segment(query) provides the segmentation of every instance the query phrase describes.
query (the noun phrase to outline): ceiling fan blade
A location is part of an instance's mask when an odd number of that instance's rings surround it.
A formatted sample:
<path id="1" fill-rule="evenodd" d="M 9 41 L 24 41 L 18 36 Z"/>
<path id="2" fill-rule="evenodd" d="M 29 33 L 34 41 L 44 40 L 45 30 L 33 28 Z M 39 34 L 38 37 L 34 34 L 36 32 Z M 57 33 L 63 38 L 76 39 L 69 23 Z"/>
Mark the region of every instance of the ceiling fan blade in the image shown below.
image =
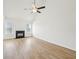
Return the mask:
<path id="1" fill-rule="evenodd" d="M 46 7 L 44 6 L 40 7 L 36 9 L 42 9 Z"/>
<path id="2" fill-rule="evenodd" d="M 38 13 L 42 13 L 41 12 L 37 10 Z"/>

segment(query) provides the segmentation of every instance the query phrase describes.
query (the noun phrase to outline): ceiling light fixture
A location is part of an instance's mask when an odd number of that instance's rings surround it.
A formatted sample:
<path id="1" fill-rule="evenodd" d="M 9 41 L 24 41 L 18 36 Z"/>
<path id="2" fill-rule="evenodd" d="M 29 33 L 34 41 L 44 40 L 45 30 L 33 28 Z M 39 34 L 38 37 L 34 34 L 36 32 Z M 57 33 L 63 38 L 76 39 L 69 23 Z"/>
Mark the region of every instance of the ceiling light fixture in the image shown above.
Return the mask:
<path id="1" fill-rule="evenodd" d="M 44 2 L 43 5 L 44 6 L 38 7 L 37 8 L 37 4 L 36 0 L 34 0 L 33 4 L 32 5 L 32 10 L 31 8 L 32 12 L 33 13 L 37 13 L 35 12 L 40 13 L 42 12 L 40 10 L 45 8 L 47 6 L 44 5 L 46 1 L 47 0 L 42 1 Z M 23 9 L 26 10 L 27 10 L 27 8 Z"/>

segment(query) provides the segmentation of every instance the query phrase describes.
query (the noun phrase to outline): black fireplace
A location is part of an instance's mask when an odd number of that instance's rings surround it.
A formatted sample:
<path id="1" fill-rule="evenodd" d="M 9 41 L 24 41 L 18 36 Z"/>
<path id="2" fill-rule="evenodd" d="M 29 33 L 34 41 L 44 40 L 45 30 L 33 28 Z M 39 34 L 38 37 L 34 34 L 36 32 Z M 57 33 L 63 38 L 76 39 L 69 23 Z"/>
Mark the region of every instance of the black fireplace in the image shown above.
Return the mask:
<path id="1" fill-rule="evenodd" d="M 16 38 L 24 38 L 25 36 L 25 31 L 16 31 Z"/>

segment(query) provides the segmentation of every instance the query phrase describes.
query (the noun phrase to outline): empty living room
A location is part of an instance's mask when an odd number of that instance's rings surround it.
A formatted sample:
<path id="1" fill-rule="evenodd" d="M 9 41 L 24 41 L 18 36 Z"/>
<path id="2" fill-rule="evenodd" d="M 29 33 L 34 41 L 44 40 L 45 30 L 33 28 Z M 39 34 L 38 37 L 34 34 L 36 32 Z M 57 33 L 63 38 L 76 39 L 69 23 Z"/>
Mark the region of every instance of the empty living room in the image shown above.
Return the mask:
<path id="1" fill-rule="evenodd" d="M 76 0 L 3 0 L 3 17 L 3 59 L 76 59 Z"/>

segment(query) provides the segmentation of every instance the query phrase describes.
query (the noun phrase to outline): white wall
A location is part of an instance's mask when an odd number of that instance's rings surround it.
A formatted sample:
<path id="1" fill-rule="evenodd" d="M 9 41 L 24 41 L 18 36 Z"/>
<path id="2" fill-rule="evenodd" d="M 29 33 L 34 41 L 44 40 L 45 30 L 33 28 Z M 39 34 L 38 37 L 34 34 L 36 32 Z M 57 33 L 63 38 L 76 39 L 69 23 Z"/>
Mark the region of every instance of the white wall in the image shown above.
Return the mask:
<path id="1" fill-rule="evenodd" d="M 4 18 L 4 27 L 3 25 L 4 29 L 4 34 L 3 32 L 4 36 L 4 39 L 16 38 L 16 31 L 19 30 L 24 30 L 25 32 L 25 37 L 30 36 L 31 36 L 31 32 L 27 32 L 26 27 L 27 24 L 31 24 L 29 22 L 25 20 L 20 18 L 21 19 L 15 18 Z M 5 27 L 7 23 L 11 23 L 12 25 L 12 33 L 5 33 L 7 32 L 6 27 Z"/>
<path id="2" fill-rule="evenodd" d="M 9 38 L 10 39 L 10 38 L 15 38 L 15 32 L 16 30 L 26 30 L 26 25 L 27 23 L 31 23 L 33 21 L 33 16 L 31 12 L 32 12 L 32 10 L 29 10 L 29 8 L 32 8 L 32 2 L 33 2 L 33 0 L 5 0 L 3 1 L 4 5 L 3 5 L 3 8 L 4 10 L 3 11 L 5 12 L 3 13 L 4 15 L 3 16 L 4 16 L 4 25 L 6 25 L 7 22 L 13 23 L 13 31 L 12 34 L 9 34 L 9 33 L 7 34 L 5 33 L 6 29 L 5 29 L 5 26 L 4 26 L 4 39 L 8 39 Z M 28 33 L 27 32 L 25 33 L 26 34 L 26 36 L 30 36 L 32 34 Z M 26 7 L 28 10 L 24 10 Z M 5 18 L 5 17 L 7 17 Z M 6 19 L 7 18 L 7 19 Z"/>
<path id="3" fill-rule="evenodd" d="M 75 31 L 75 0 L 49 0 L 51 1 L 48 0 L 46 4 L 46 9 L 44 9 L 44 11 L 40 14 L 38 14 L 38 15 L 35 22 L 34 21 L 33 28 L 33 35 L 38 38 L 40 38 L 55 44 L 68 48 L 74 50 L 76 50 L 75 46 L 76 42 Z"/>

